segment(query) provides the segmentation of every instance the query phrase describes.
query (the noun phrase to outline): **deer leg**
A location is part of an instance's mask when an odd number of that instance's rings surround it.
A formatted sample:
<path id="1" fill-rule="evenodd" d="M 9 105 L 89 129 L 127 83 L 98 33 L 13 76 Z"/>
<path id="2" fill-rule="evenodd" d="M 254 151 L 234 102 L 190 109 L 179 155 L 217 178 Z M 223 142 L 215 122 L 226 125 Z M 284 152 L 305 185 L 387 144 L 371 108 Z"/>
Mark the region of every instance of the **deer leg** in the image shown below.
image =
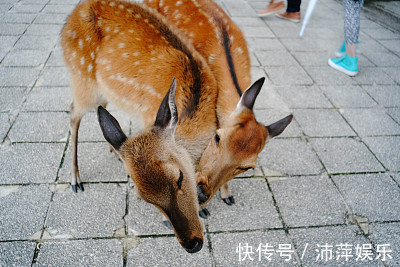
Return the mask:
<path id="1" fill-rule="evenodd" d="M 201 218 L 206 219 L 209 215 L 210 217 L 210 213 L 207 208 L 204 208 L 199 211 L 199 215 Z"/>
<path id="2" fill-rule="evenodd" d="M 226 184 L 222 185 L 221 190 L 220 188 L 221 196 L 222 200 L 228 205 L 230 205 L 235 204 L 235 200 L 231 193 L 229 188 L 228 183 L 224 183 Z"/>
<path id="3" fill-rule="evenodd" d="M 70 129 L 71 133 L 72 153 L 71 178 L 71 186 L 72 190 L 76 193 L 78 188 L 82 191 L 84 191 L 84 189 L 80 178 L 78 164 L 78 157 L 77 153 L 78 147 L 78 132 L 81 120 L 84 114 L 80 112 L 74 107 L 74 103 L 71 104 L 70 113 Z"/>

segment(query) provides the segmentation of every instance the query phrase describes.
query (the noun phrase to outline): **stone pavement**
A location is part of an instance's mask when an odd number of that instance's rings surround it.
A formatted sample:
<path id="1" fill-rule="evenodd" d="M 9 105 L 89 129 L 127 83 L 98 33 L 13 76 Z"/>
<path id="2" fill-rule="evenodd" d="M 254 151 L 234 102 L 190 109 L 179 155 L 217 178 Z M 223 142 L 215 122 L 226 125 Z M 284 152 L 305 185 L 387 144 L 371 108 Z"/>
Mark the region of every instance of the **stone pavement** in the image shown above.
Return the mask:
<path id="1" fill-rule="evenodd" d="M 229 266 L 233 265 L 264 266 L 339 266 L 400 266 L 400 34 L 375 22 L 372 16 L 362 15 L 360 39 L 359 74 L 351 78 L 330 68 L 326 62 L 343 41 L 343 8 L 338 1 L 320 0 L 302 38 L 297 36 L 301 26 L 272 16 L 261 20 L 255 13 L 265 7 L 266 0 L 220 0 L 221 4 L 244 32 L 251 52 L 253 80 L 265 75 L 268 79 L 256 103 L 256 114 L 259 121 L 270 123 L 290 113 L 294 113 L 294 120 L 282 136 L 271 141 L 260 155 L 258 167 L 235 178 L 230 184 L 237 203 L 227 207 L 217 195 L 208 206 L 211 216 L 204 221 L 205 244 L 201 252 L 191 255 L 182 249 L 171 231 L 162 225 L 160 213 L 152 206 L 138 199 L 132 189 L 134 185 L 126 175 L 120 162 L 110 153 L 100 131 L 94 111 L 85 116 L 80 131 L 80 159 L 81 175 L 85 184 L 85 192 L 73 193 L 69 186 L 70 146 L 68 139 L 70 92 L 68 74 L 63 62 L 59 42 L 59 33 L 67 16 L 79 0 L 0 0 L 0 266 L 78 266 L 117 266 L 172 265 Z M 134 134 L 138 127 L 126 115 L 114 110 L 126 131 Z M 304 15 L 308 1 L 304 1 L 301 7 Z"/>

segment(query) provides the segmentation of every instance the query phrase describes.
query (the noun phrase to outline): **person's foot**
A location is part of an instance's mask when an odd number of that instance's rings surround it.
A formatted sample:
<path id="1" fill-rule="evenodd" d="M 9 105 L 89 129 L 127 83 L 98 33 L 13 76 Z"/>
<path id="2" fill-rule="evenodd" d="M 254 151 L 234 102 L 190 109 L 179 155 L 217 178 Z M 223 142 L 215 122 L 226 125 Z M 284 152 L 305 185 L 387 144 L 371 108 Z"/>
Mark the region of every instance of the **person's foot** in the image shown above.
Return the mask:
<path id="1" fill-rule="evenodd" d="M 288 20 L 296 23 L 300 22 L 300 12 L 283 12 L 285 13 L 277 14 L 276 15 L 276 16 L 282 19 Z"/>
<path id="2" fill-rule="evenodd" d="M 350 76 L 355 76 L 358 72 L 358 67 L 357 65 L 358 57 L 351 57 L 346 54 L 344 56 L 337 58 L 333 58 L 329 59 L 328 64 L 333 68 L 346 74 Z"/>
<path id="3" fill-rule="evenodd" d="M 276 13 L 280 11 L 285 8 L 285 6 L 284 2 L 281 1 L 276 3 L 275 2 L 271 2 L 266 8 L 258 13 L 258 16 L 263 17 Z"/>
<path id="4" fill-rule="evenodd" d="M 341 57 L 345 55 L 346 53 L 346 47 L 345 42 L 344 40 L 340 48 L 335 53 L 336 57 Z M 359 53 L 360 52 L 359 47 L 360 42 L 358 40 L 357 43 L 356 53 Z"/>

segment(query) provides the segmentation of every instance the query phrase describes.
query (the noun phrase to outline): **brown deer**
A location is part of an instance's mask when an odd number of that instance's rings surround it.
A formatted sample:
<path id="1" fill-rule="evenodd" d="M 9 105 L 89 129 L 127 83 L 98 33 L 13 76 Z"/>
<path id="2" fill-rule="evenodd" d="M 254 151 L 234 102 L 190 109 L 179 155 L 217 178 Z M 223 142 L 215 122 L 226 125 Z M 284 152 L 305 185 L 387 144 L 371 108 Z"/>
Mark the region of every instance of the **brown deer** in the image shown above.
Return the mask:
<path id="1" fill-rule="evenodd" d="M 221 188 L 221 196 L 224 202 L 229 205 L 234 204 L 234 199 L 229 189 L 227 182 L 239 174 L 256 166 L 258 156 L 268 140 L 282 133 L 292 119 L 292 114 L 266 127 L 257 122 L 253 110 L 254 103 L 263 83 L 264 79 L 259 80 L 249 87 L 251 82 L 250 71 L 250 58 L 245 39 L 240 29 L 216 3 L 210 0 L 145 0 L 145 4 L 154 8 L 173 22 L 185 35 L 188 40 L 207 61 L 216 78 L 219 90 L 217 104 L 217 111 L 220 127 L 215 137 L 215 142 L 211 142 L 203 154 L 198 169 L 197 177 L 199 197 L 201 204 L 205 204 L 217 190 Z"/>
<path id="2" fill-rule="evenodd" d="M 193 165 L 199 162 L 202 153 L 214 135 L 217 128 L 216 106 L 217 92 L 215 79 L 205 60 L 190 44 L 186 43 L 174 25 L 169 25 L 165 18 L 144 5 L 120 1 L 104 1 L 88 0 L 78 5 L 68 18 L 61 35 L 61 42 L 67 67 L 70 71 L 73 100 L 70 116 L 71 123 L 72 156 L 71 183 L 72 189 L 77 193 L 77 188 L 83 191 L 83 186 L 79 174 L 77 155 L 78 141 L 78 130 L 82 116 L 91 109 L 106 105 L 110 102 L 129 113 L 141 117 L 147 129 L 135 137 L 127 138 L 114 118 L 102 107 L 98 108 L 99 120 L 104 136 L 120 156 L 128 173 L 134 181 L 138 196 L 157 207 L 169 219 L 182 246 L 189 252 L 197 252 L 202 248 L 203 240 L 202 226 L 198 215 L 199 209 Z M 174 76 L 177 82 L 170 83 Z M 179 113 L 179 121 L 176 114 Z"/>

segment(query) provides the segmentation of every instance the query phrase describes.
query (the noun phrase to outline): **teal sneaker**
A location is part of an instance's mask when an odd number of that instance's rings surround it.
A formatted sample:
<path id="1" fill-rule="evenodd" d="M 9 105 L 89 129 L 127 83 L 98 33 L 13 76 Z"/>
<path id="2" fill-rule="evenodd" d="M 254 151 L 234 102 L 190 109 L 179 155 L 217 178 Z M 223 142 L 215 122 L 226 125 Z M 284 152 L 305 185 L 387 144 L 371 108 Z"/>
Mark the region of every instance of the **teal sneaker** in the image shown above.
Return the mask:
<path id="1" fill-rule="evenodd" d="M 349 57 L 346 53 L 344 56 L 337 58 L 333 58 L 329 59 L 328 64 L 335 69 L 340 71 L 350 76 L 355 76 L 358 72 L 358 67 L 357 65 L 358 57 Z"/>
<path id="2" fill-rule="evenodd" d="M 336 57 L 341 57 L 345 55 L 346 53 L 346 49 L 345 42 L 344 40 L 340 48 L 335 53 Z M 358 40 L 357 45 L 356 52 L 358 53 L 360 52 L 359 47 L 360 42 Z"/>

